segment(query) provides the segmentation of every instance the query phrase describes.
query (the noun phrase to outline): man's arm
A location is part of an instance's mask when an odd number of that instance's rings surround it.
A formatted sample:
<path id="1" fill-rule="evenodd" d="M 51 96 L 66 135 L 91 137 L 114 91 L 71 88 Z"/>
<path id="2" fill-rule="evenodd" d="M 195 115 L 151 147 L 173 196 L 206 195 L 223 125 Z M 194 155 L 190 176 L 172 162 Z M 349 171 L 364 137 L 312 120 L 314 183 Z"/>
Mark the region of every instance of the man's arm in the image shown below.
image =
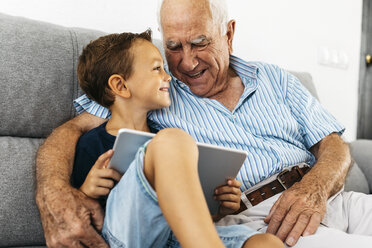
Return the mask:
<path id="1" fill-rule="evenodd" d="M 103 211 L 98 203 L 84 195 L 82 192 L 72 187 L 70 183 L 70 176 L 72 171 L 76 144 L 80 136 L 85 132 L 103 123 L 104 119 L 96 117 L 87 113 L 84 113 L 65 123 L 53 131 L 40 148 L 37 155 L 36 164 L 36 177 L 37 181 L 36 196 L 36 200 L 40 213 L 46 241 L 48 247 L 83 247 L 83 245 L 90 247 L 108 247 L 96 230 L 101 230 L 103 222 Z M 90 224 L 92 219 L 94 227 Z"/>
<path id="2" fill-rule="evenodd" d="M 335 133 L 331 133 L 310 149 L 317 161 L 313 168 L 305 175 L 301 181 L 295 184 L 281 195 L 270 211 L 269 215 L 265 218 L 265 222 L 269 224 L 266 232 L 275 234 L 282 240 L 291 246 L 295 245 L 301 235 L 305 236 L 313 234 L 317 229 L 325 214 L 327 201 L 329 197 L 338 192 L 344 184 L 347 173 L 351 163 L 351 158 L 348 145 Z"/>

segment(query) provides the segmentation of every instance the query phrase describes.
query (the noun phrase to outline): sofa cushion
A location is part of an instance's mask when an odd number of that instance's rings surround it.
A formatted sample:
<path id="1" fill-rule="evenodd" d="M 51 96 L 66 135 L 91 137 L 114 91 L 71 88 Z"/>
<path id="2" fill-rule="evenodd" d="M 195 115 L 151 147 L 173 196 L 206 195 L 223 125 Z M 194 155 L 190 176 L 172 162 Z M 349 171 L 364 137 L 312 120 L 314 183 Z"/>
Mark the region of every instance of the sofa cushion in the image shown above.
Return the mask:
<path id="1" fill-rule="evenodd" d="M 367 179 L 369 186 L 369 191 L 364 193 L 372 193 L 372 163 L 371 159 L 372 145 L 372 140 L 357 140 L 350 143 L 350 146 L 351 154 L 355 162 L 359 165 L 361 172 L 363 172 L 363 176 L 359 175 L 357 175 L 351 180 L 355 183 L 359 183 L 362 182 L 366 179 Z"/>
<path id="2" fill-rule="evenodd" d="M 0 137 L 0 171 L 0 193 L 1 197 L 0 204 L 0 247 L 18 246 L 27 245 L 41 245 L 45 244 L 39 213 L 35 201 L 35 155 L 38 148 L 42 141 L 41 139 L 20 138 L 8 137 Z"/>
<path id="3" fill-rule="evenodd" d="M 75 116 L 72 100 L 81 94 L 77 83 L 76 68 L 78 58 L 83 46 L 104 33 L 92 30 L 74 29 L 28 19 L 0 14 L 0 28 L 1 32 L 0 39 L 0 81 L 2 82 L 0 96 L 0 103 L 2 110 L 0 117 L 0 136 L 45 137 L 56 127 Z"/>

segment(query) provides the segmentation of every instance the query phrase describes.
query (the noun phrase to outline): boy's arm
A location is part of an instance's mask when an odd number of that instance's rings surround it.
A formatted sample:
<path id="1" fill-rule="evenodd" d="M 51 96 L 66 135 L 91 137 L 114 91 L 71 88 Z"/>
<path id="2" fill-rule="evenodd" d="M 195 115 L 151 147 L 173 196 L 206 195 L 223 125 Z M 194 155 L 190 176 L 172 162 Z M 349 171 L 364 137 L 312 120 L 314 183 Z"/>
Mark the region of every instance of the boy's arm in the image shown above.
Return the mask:
<path id="1" fill-rule="evenodd" d="M 37 181 L 36 196 L 36 200 L 40 213 L 46 241 L 48 247 L 57 247 L 64 246 L 79 247 L 83 244 L 89 247 L 108 247 L 100 235 L 96 232 L 95 227 L 99 230 L 102 228 L 103 220 L 103 212 L 99 204 L 95 201 L 86 196 L 80 191 L 74 188 L 70 184 L 70 177 L 72 169 L 76 143 L 78 139 L 83 133 L 104 122 L 105 120 L 83 112 L 83 114 L 67 122 L 53 131 L 40 148 L 37 155 L 36 166 L 36 177 Z"/>

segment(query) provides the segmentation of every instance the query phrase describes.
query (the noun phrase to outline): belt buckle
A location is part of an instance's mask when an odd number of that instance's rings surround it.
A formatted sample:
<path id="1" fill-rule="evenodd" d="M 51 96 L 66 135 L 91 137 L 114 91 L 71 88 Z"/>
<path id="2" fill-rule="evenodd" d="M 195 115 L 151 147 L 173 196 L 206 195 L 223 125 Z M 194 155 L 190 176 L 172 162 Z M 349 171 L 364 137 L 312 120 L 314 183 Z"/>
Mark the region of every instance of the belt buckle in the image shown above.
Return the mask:
<path id="1" fill-rule="evenodd" d="M 277 178 L 278 181 L 285 190 L 288 188 L 285 186 L 285 182 L 282 181 L 280 177 L 290 171 L 287 169 L 282 170 L 278 175 Z"/>

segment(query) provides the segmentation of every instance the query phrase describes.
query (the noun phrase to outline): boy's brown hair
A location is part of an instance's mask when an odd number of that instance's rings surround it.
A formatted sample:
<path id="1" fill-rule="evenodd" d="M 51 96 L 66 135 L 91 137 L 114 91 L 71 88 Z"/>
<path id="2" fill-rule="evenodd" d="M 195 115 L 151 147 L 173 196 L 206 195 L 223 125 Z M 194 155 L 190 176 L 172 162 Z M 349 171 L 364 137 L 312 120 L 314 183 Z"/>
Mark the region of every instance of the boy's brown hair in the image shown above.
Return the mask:
<path id="1" fill-rule="evenodd" d="M 85 93 L 93 100 L 105 107 L 110 107 L 113 103 L 115 98 L 109 87 L 108 82 L 111 75 L 116 74 L 121 75 L 124 79 L 128 79 L 131 75 L 133 70 L 132 66 L 134 58 L 133 54 L 131 52 L 131 48 L 134 42 L 139 39 L 143 39 L 151 42 L 151 31 L 149 28 L 147 31 L 138 34 L 132 33 L 110 34 L 99 38 L 91 42 L 84 48 L 82 53 L 79 58 L 77 73 L 80 86 Z"/>

